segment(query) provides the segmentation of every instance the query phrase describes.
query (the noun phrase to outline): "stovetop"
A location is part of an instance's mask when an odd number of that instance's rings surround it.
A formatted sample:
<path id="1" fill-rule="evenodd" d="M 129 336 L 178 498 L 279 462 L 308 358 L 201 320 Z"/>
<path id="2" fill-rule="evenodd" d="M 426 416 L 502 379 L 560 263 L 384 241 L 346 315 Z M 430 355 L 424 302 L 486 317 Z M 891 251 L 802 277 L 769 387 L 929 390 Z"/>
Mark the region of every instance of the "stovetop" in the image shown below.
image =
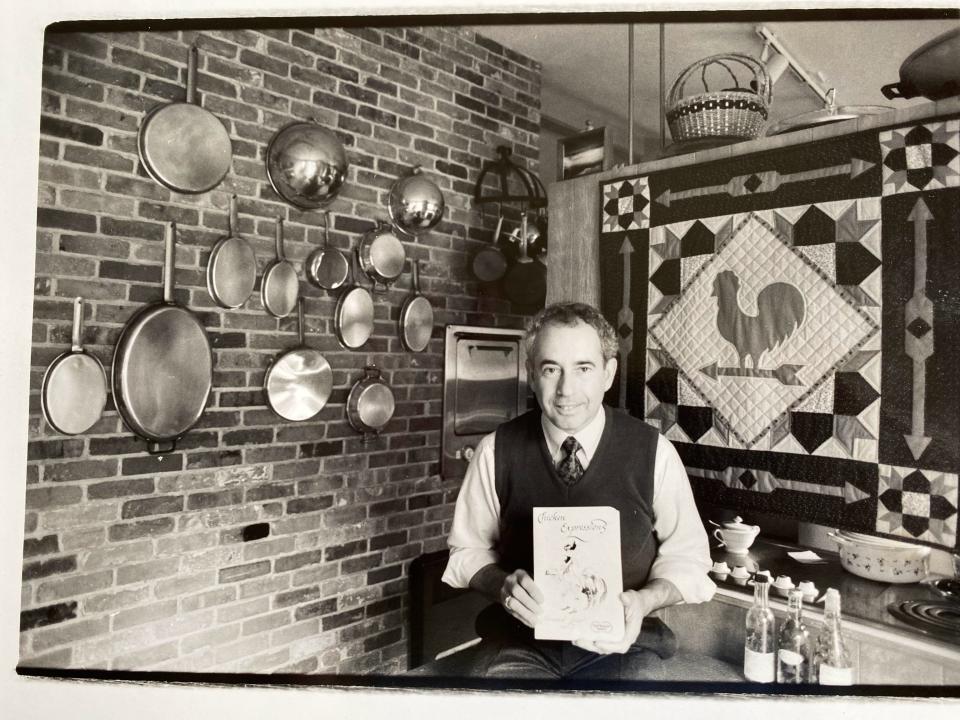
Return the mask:
<path id="1" fill-rule="evenodd" d="M 904 612 L 892 610 L 904 603 L 944 604 L 944 608 L 938 611 L 941 619 L 947 615 L 944 609 L 953 608 L 960 614 L 960 599 L 952 599 L 960 590 L 960 585 L 955 579 L 944 579 L 940 581 L 903 584 L 887 584 L 858 577 L 843 569 L 837 553 L 817 549 L 816 553 L 823 559 L 819 564 L 802 564 L 786 555 L 789 551 L 809 549 L 789 543 L 775 542 L 757 538 L 747 555 L 733 555 L 720 548 L 712 548 L 711 554 L 714 561 L 726 561 L 731 568 L 740 565 L 744 566 L 751 575 L 759 569 L 769 570 L 774 578 L 782 574 L 790 576 L 796 585 L 805 579 L 816 583 L 818 599 L 829 586 L 839 590 L 842 598 L 842 614 L 847 618 L 957 646 L 960 642 L 960 630 L 954 631 L 948 623 L 946 630 L 934 625 L 920 626 L 915 619 L 904 620 Z M 711 573 L 711 577 L 718 585 L 752 597 L 753 588 L 745 580 L 738 583 L 731 577 L 719 577 Z M 785 598 L 771 590 L 771 599 L 785 602 Z M 822 611 L 822 602 L 812 606 L 813 612 Z M 919 614 L 911 610 L 912 615 Z"/>
<path id="2" fill-rule="evenodd" d="M 950 600 L 909 600 L 888 605 L 888 610 L 894 617 L 926 635 L 937 637 L 952 642 L 960 643 L 960 603 Z"/>

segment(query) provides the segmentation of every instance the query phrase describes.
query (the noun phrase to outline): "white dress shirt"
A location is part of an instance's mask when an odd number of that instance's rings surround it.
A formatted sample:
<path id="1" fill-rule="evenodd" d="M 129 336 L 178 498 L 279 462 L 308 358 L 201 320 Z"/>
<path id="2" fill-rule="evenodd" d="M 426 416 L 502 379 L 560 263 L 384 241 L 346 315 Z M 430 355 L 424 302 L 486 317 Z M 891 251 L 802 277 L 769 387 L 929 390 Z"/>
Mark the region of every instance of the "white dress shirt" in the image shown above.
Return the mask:
<path id="1" fill-rule="evenodd" d="M 654 465 L 653 509 L 655 517 L 654 529 L 661 544 L 647 579 L 664 578 L 675 585 L 686 603 L 696 603 L 711 600 L 716 587 L 707 574 L 712 566 L 707 535 L 700 520 L 685 469 L 673 445 L 662 434 L 658 439 Z M 499 535 L 500 504 L 495 484 L 495 433 L 490 433 L 481 440 L 466 473 L 456 504 L 452 528 L 448 541 L 451 555 L 441 580 L 452 587 L 465 588 L 477 570 L 500 559 L 495 549 Z M 584 469 L 588 466 L 599 444 L 605 424 L 605 413 L 601 407 L 594 419 L 574 435 L 581 446 L 577 455 Z M 547 447 L 555 464 L 561 459 L 563 441 L 570 434 L 553 425 L 544 415 L 540 416 Z"/>

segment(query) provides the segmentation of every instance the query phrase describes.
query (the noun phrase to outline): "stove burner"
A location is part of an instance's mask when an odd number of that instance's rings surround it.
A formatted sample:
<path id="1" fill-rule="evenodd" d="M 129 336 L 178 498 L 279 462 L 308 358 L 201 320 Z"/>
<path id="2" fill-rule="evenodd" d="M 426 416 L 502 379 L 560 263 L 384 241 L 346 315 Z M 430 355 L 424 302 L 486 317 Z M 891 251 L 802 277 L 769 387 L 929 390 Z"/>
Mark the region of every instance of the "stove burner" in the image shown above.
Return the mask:
<path id="1" fill-rule="evenodd" d="M 892 603 L 887 606 L 888 611 L 897 619 L 925 633 L 939 636 L 960 643 L 960 604 L 954 602 L 934 600 L 912 600 L 898 603 Z"/>

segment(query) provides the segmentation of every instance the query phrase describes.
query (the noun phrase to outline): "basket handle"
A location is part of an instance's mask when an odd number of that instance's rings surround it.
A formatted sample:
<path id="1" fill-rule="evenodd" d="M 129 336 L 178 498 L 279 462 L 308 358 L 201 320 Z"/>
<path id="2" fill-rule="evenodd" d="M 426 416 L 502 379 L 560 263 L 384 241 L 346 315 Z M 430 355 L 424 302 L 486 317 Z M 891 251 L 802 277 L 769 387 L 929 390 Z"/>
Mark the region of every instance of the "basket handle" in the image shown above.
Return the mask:
<path id="1" fill-rule="evenodd" d="M 769 104 L 772 98 L 772 84 L 764 65 L 751 56 L 735 53 L 725 53 L 707 57 L 697 61 L 686 68 L 675 80 L 668 96 L 667 105 L 670 109 L 681 100 L 684 87 L 689 78 L 700 68 L 705 89 L 710 92 L 706 82 L 705 74 L 707 66 L 713 64 L 721 64 L 734 78 L 735 83 L 739 88 L 739 83 L 729 66 L 721 61 L 732 61 L 744 66 L 752 71 L 757 82 L 756 94 Z"/>

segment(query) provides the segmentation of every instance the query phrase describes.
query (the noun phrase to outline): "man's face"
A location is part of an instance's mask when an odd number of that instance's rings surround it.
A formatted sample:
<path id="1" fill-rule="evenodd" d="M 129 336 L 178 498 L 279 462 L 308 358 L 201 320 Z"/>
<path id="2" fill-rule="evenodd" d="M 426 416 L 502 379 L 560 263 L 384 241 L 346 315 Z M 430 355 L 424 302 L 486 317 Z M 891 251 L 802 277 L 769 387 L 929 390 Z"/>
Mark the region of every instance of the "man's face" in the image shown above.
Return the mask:
<path id="1" fill-rule="evenodd" d="M 613 382 L 617 364 L 615 359 L 604 362 L 599 335 L 593 328 L 579 320 L 576 325 L 570 326 L 550 324 L 540 329 L 528 360 L 530 383 L 544 414 L 557 427 L 571 434 L 576 433 L 591 421 L 601 406 L 604 394 Z"/>

